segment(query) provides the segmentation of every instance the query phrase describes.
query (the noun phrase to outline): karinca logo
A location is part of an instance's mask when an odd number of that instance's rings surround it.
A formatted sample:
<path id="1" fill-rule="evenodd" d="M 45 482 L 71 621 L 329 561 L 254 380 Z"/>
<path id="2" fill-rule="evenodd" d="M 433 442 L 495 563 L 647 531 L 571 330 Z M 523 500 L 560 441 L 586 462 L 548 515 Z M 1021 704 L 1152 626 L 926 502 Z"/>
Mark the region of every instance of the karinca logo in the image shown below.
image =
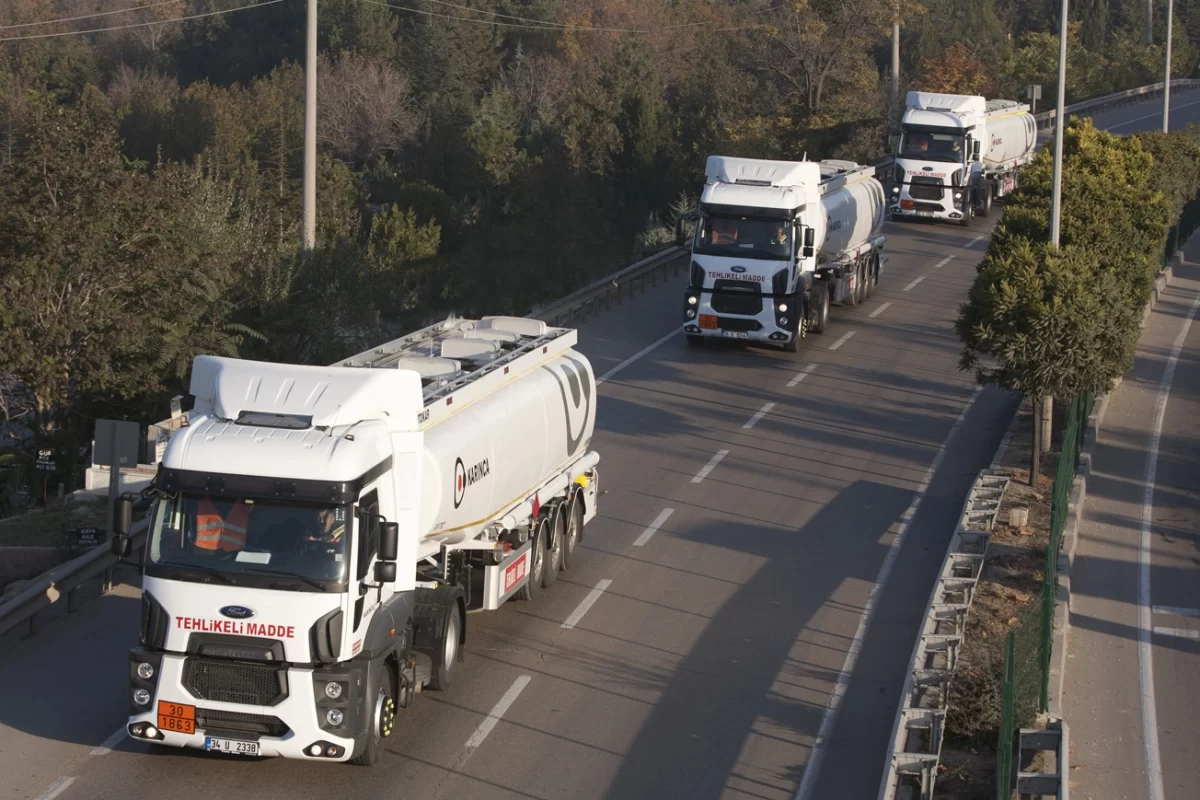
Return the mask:
<path id="1" fill-rule="evenodd" d="M 583 439 L 592 410 L 593 394 L 594 388 L 586 364 L 574 357 L 567 355 L 563 358 L 566 363 L 543 367 L 553 375 L 558 383 L 563 402 L 567 440 L 567 457 L 574 455 Z"/>
<path id="2" fill-rule="evenodd" d="M 457 510 L 461 504 L 467 488 L 486 477 L 490 474 L 490 463 L 486 458 L 478 462 L 468 470 L 461 458 L 456 458 L 454 474 L 454 506 Z"/>

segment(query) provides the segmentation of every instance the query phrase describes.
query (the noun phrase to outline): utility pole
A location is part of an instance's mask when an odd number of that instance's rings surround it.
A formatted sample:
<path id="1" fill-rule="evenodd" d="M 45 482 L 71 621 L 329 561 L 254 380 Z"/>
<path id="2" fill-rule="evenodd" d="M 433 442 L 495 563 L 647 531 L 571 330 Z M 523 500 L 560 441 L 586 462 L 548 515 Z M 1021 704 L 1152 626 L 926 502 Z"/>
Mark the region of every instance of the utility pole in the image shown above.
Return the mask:
<path id="1" fill-rule="evenodd" d="M 1057 108 L 1055 118 L 1055 135 L 1053 169 L 1052 200 L 1050 226 L 1051 243 L 1056 250 L 1059 246 L 1061 209 L 1063 154 L 1063 132 L 1065 125 L 1064 115 L 1065 105 L 1065 82 L 1067 63 L 1068 0 L 1062 0 L 1061 7 Z"/>
<path id="2" fill-rule="evenodd" d="M 891 95 L 894 101 L 899 92 L 900 43 L 900 26 L 899 17 L 894 14 L 892 24 L 891 78 Z"/>
<path id="3" fill-rule="evenodd" d="M 306 254 L 310 254 L 315 246 L 316 214 L 316 138 L 317 62 L 317 0 L 307 0 L 307 21 L 305 103 L 304 163 L 303 182 L 303 248 Z"/>
<path id="4" fill-rule="evenodd" d="M 1146 0 L 1145 17 L 1145 44 L 1148 46 L 1153 43 L 1153 8 L 1154 0 Z"/>
<path id="5" fill-rule="evenodd" d="M 1169 111 L 1170 95 L 1172 43 L 1173 0 L 1168 0 L 1168 7 L 1165 51 L 1166 55 L 1166 60 L 1163 98 L 1163 125 L 1162 129 L 1164 133 L 1169 132 Z"/>

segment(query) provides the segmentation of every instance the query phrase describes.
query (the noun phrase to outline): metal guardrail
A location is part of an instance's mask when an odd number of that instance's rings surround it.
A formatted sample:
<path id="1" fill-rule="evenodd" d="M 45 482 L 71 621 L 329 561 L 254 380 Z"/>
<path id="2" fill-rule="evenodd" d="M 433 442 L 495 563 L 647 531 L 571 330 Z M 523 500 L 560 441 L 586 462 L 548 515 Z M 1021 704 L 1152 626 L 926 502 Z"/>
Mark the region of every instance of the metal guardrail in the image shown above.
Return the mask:
<path id="1" fill-rule="evenodd" d="M 1099 97 L 1069 105 L 1064 108 L 1064 115 L 1070 116 L 1085 111 L 1139 102 L 1151 97 L 1162 94 L 1165 85 L 1164 81 L 1157 83 Z M 1057 115 L 1057 108 L 1034 115 L 1039 129 L 1053 128 L 1053 121 Z M 1186 91 L 1192 89 L 1200 88 L 1200 79 L 1173 79 L 1170 88 Z"/>
<path id="2" fill-rule="evenodd" d="M 111 570 L 119 563 L 119 559 L 112 554 L 107 543 L 51 569 L 34 579 L 31 585 L 0 605 L 0 636 L 23 623 L 28 623 L 31 634 L 36 632 L 36 616 L 38 612 L 59 601 L 63 595 L 67 596 L 67 612 L 74 611 L 74 593 L 86 582 L 98 576 L 102 579 L 101 592 L 108 592 L 112 586 Z M 149 522 L 143 519 L 133 526 L 130 532 L 134 553 L 143 545 Z"/>
<path id="3" fill-rule="evenodd" d="M 980 473 L 967 496 L 959 522 L 948 546 L 940 574 L 931 593 L 920 632 L 915 644 L 893 727 L 889 761 L 878 794 L 879 800 L 902 798 L 931 799 L 941 753 L 950 688 L 966 626 L 966 621 L 980 576 L 998 510 L 1009 481 L 1009 477 L 984 471 Z"/>
<path id="4" fill-rule="evenodd" d="M 1016 790 L 1021 797 L 1040 797 L 1051 796 L 1061 800 L 1069 800 L 1069 742 L 1068 727 L 1063 719 L 1050 719 L 1046 729 L 1021 729 L 1019 733 L 1020 763 L 1026 763 L 1026 754 L 1033 752 L 1049 752 L 1054 754 L 1053 771 L 1028 771 L 1018 768 Z"/>
<path id="5" fill-rule="evenodd" d="M 531 313 L 527 317 L 539 319 L 557 327 L 568 326 L 584 318 L 589 314 L 610 309 L 614 300 L 620 305 L 623 294 L 631 298 L 637 289 L 645 290 L 648 278 L 652 288 L 658 284 L 660 273 L 663 280 L 677 275 L 685 262 L 688 251 L 677 246 L 672 246 L 578 290 L 546 307 Z"/>

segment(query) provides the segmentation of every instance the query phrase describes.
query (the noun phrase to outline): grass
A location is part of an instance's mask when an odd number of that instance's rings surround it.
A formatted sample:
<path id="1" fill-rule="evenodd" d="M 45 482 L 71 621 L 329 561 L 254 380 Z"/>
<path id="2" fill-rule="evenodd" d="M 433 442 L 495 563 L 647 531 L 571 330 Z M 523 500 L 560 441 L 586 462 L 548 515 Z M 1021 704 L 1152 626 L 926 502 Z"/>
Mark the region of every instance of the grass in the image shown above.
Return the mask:
<path id="1" fill-rule="evenodd" d="M 66 530 L 84 527 L 104 528 L 106 521 L 106 512 L 104 502 L 94 503 L 83 503 L 66 508 L 60 506 L 37 510 L 16 516 L 0 519 L 0 546 L 41 546 L 54 547 L 63 545 L 63 534 Z"/>

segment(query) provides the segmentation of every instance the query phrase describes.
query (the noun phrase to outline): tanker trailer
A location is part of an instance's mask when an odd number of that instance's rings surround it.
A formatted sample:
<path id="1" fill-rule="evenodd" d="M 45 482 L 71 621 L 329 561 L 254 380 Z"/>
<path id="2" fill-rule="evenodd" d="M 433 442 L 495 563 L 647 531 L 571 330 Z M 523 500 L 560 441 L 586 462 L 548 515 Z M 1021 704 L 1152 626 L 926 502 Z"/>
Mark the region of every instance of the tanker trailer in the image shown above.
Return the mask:
<path id="1" fill-rule="evenodd" d="M 468 608 L 493 610 L 511 598 L 532 600 L 575 564 L 584 527 L 596 514 L 599 455 L 589 449 L 595 425 L 596 384 L 589 360 L 574 349 L 578 332 L 523 318 L 488 317 L 478 320 L 450 319 L 326 367 L 266 363 L 208 356 L 196 357 L 190 381 L 194 407 L 169 441 L 159 471 L 144 496 L 154 501 L 144 545 L 141 643 L 130 651 L 130 736 L 145 742 L 237 754 L 374 764 L 395 724 L 421 688 L 446 689 L 463 651 Z M 112 547 L 119 558 L 129 556 L 132 495 L 120 500 Z"/>
<path id="2" fill-rule="evenodd" d="M 831 302 L 852 306 L 864 301 L 878 284 L 882 263 L 885 192 L 874 176 L 874 168 L 846 161 L 789 162 L 710 155 L 706 168 L 706 184 L 702 190 L 691 251 L 691 264 L 683 311 L 683 329 L 691 345 L 711 337 L 769 343 L 794 353 L 808 332 L 823 333 L 827 328 Z M 683 247 L 682 219 L 676 235 L 678 244 Z"/>
<path id="3" fill-rule="evenodd" d="M 1015 191 L 1018 171 L 1031 160 L 1036 147 L 1036 123 L 1027 105 L 1007 100 L 987 100 L 980 96 L 952 95 L 909 91 L 898 139 L 893 142 L 895 158 L 891 179 L 889 209 L 894 219 L 923 218 L 950 220 L 968 227 L 976 215 L 989 216 L 994 201 Z"/>

